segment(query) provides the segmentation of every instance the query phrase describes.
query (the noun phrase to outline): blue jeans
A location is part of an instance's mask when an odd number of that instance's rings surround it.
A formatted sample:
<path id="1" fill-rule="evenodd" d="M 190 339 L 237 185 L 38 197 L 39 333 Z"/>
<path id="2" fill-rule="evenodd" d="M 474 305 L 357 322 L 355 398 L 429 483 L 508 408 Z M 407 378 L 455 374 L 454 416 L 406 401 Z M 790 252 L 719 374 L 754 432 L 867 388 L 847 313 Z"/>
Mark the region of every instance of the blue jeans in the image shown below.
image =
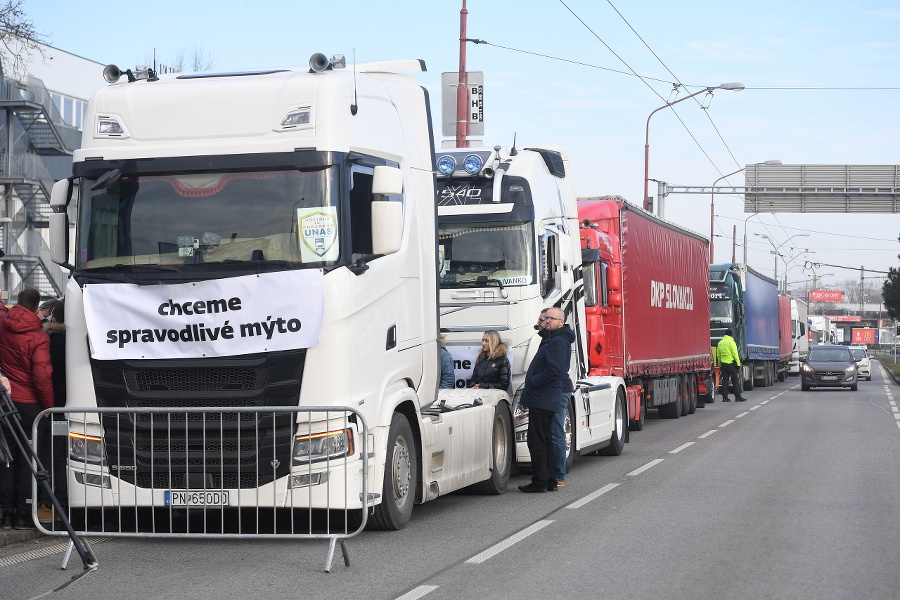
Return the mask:
<path id="1" fill-rule="evenodd" d="M 554 414 L 551 432 L 552 434 L 552 443 L 556 451 L 556 459 L 558 478 L 559 481 L 564 481 L 566 473 L 566 441 L 565 437 L 564 424 L 570 397 L 570 393 L 563 393 L 561 405 Z"/>

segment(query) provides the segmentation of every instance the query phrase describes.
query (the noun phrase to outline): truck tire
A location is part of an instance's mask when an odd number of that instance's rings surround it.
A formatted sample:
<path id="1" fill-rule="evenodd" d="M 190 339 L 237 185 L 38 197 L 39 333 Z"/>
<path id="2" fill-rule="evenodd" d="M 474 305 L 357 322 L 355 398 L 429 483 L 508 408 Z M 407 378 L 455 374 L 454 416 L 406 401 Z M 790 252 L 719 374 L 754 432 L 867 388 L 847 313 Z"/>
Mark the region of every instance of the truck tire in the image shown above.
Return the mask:
<path id="1" fill-rule="evenodd" d="M 687 383 L 684 376 L 678 376 L 677 380 L 678 382 L 678 392 L 681 403 L 681 407 L 680 416 L 687 416 L 690 412 L 690 404 L 691 404 L 688 392 Z"/>
<path id="2" fill-rule="evenodd" d="M 629 422 L 629 429 L 632 431 L 641 431 L 644 427 L 645 420 L 646 414 L 646 408 L 645 401 L 642 394 L 640 401 L 639 415 L 637 419 L 631 420 Z"/>
<path id="3" fill-rule="evenodd" d="M 685 387 L 689 404 L 688 409 L 688 414 L 695 414 L 699 404 L 696 383 L 696 377 L 689 375 L 685 377 Z"/>
<path id="4" fill-rule="evenodd" d="M 749 377 L 743 381 L 743 387 L 744 391 L 753 391 L 755 384 L 753 376 L 753 366 L 750 362 L 746 367 L 749 371 Z M 741 368 L 741 378 L 743 378 L 744 365 Z"/>
<path id="5" fill-rule="evenodd" d="M 787 380 L 788 371 L 788 367 L 784 366 L 783 370 L 778 371 L 777 378 L 778 382 L 783 382 Z"/>
<path id="6" fill-rule="evenodd" d="M 505 492 L 510 478 L 513 459 L 515 453 L 510 412 L 505 402 L 500 402 L 495 408 L 491 445 L 492 445 L 492 455 L 491 474 L 488 479 L 473 485 L 473 490 L 478 493 L 489 495 L 499 495 Z"/>
<path id="7" fill-rule="evenodd" d="M 626 438 L 625 424 L 627 421 L 627 412 L 625 402 L 624 391 L 620 388 L 617 393 L 615 403 L 613 425 L 614 423 L 614 429 L 611 436 L 609 445 L 600 451 L 603 455 L 612 456 L 618 456 L 622 454 Z"/>
<path id="8" fill-rule="evenodd" d="M 381 503 L 376 505 L 368 523 L 373 530 L 398 530 L 405 527 L 410 519 L 418 487 L 419 467 L 414 438 L 408 420 L 401 413 L 394 413 L 388 435 Z"/>
<path id="9" fill-rule="evenodd" d="M 570 473 L 573 467 L 576 453 L 576 436 L 574 424 L 575 423 L 574 414 L 574 403 L 570 400 L 567 409 L 566 418 L 564 422 L 564 431 L 566 442 L 566 472 Z"/>
<path id="10" fill-rule="evenodd" d="M 680 416 L 680 407 L 677 402 L 672 402 L 658 407 L 659 413 L 661 418 L 666 419 L 678 419 Z"/>

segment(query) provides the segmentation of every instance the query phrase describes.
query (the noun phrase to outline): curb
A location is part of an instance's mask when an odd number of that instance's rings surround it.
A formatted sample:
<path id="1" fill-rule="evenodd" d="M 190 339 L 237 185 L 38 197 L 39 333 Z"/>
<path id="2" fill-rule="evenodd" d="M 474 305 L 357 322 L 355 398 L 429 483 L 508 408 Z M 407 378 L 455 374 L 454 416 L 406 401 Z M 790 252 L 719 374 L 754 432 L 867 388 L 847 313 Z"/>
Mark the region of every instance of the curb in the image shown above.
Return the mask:
<path id="1" fill-rule="evenodd" d="M 12 529 L 10 530 L 0 530 L 0 548 L 10 545 L 16 544 L 34 539 L 45 537 L 43 533 L 35 529 L 21 530 Z"/>
<path id="2" fill-rule="evenodd" d="M 895 385 L 900 385 L 900 381 L 894 373 L 892 369 L 888 368 L 881 360 L 878 360 L 879 363 L 892 379 Z"/>

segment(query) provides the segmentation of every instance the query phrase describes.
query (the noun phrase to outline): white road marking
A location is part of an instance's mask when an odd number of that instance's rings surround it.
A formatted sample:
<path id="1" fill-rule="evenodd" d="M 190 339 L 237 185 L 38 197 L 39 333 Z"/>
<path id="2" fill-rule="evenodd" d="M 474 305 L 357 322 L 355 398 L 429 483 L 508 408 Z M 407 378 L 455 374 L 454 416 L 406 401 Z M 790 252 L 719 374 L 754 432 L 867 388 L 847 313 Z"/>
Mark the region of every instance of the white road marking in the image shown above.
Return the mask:
<path id="1" fill-rule="evenodd" d="M 709 436 L 718 431 L 719 430 L 713 429 L 699 436 L 698 435 L 698 439 L 703 439 Z"/>
<path id="2" fill-rule="evenodd" d="M 552 520 L 542 520 L 498 543 L 466 561 L 467 564 L 480 564 L 499 553 L 540 530 L 553 522 Z"/>
<path id="3" fill-rule="evenodd" d="M 635 476 L 660 463 L 665 459 L 656 459 L 627 474 L 627 476 Z"/>
<path id="4" fill-rule="evenodd" d="M 745 411 L 745 412 L 739 414 L 735 416 L 736 420 L 738 418 L 742 418 L 742 417 L 747 415 L 750 413 Z"/>
<path id="5" fill-rule="evenodd" d="M 422 585 L 418 587 L 397 598 L 396 600 L 416 600 L 420 598 L 437 589 L 440 586 L 430 585 Z"/>
<path id="6" fill-rule="evenodd" d="M 670 454 L 675 454 L 693 445 L 695 442 L 691 441 L 693 442 L 688 442 L 668 452 Z"/>
<path id="7" fill-rule="evenodd" d="M 720 429 L 721 428 L 725 427 L 735 422 L 735 420 L 731 419 L 733 420 L 729 420 L 719 425 Z"/>
<path id="8" fill-rule="evenodd" d="M 596 491 L 572 503 L 565 507 L 567 509 L 576 509 L 581 507 L 620 485 L 619 483 L 610 483 Z"/>
<path id="9" fill-rule="evenodd" d="M 749 409 L 751 411 L 755 410 L 761 407 L 763 405 L 759 404 L 754 406 Z"/>

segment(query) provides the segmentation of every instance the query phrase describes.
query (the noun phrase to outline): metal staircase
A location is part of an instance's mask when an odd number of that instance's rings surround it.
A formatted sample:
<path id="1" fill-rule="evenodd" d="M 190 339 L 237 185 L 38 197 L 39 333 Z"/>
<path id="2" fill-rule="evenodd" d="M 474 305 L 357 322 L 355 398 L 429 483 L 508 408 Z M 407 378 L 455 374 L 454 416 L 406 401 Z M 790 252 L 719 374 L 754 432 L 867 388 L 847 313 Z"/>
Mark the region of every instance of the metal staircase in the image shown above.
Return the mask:
<path id="1" fill-rule="evenodd" d="M 44 161 L 44 157 L 71 156 L 72 151 L 79 145 L 81 135 L 78 130 L 65 124 L 41 81 L 30 77 L 25 84 L 0 76 L 0 110 L 5 117 L 0 123 L 0 186 L 3 192 L 0 231 L 3 252 L 2 279 L 0 286 L 8 287 L 11 298 L 24 288 L 36 288 L 45 296 L 57 297 L 63 295 L 67 274 L 50 259 L 49 249 L 41 231 L 48 227 L 51 210 L 49 204 L 49 192 L 54 181 Z"/>

